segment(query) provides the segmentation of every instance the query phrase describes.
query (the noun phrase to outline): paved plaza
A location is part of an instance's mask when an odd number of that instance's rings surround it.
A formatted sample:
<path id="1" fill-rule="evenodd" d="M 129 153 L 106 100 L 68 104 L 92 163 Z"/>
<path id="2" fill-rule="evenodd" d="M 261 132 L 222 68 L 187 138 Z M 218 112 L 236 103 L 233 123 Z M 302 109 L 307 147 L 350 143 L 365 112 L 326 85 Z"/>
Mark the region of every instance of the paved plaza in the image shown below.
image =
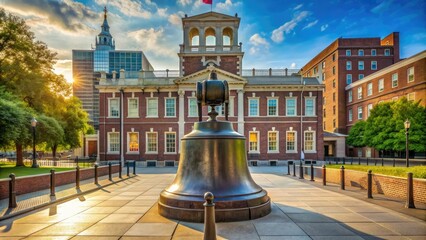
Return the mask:
<path id="1" fill-rule="evenodd" d="M 308 180 L 302 181 L 279 172 L 279 168 L 251 168 L 253 179 L 267 191 L 272 200 L 272 212 L 267 216 L 256 220 L 227 223 L 217 223 L 217 231 L 218 239 L 259 239 L 264 240 L 289 239 L 426 239 L 426 223 L 418 219 L 353 197 L 342 191 L 331 191 L 316 184 L 310 184 Z M 138 169 L 141 173 L 136 177 L 113 184 L 102 189 L 85 195 L 13 218 L 0 221 L 0 239 L 135 239 L 170 240 L 203 239 L 203 223 L 191 223 L 167 219 L 157 214 L 157 202 L 159 194 L 174 178 L 175 168 L 163 168 L 161 169 Z"/>

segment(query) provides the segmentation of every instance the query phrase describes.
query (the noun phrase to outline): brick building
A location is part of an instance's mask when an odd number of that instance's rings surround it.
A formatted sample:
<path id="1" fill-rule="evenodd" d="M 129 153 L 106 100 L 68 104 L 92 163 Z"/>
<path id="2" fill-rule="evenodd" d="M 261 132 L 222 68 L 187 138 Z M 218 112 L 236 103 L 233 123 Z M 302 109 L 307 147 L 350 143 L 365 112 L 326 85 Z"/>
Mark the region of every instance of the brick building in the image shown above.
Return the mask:
<path id="1" fill-rule="evenodd" d="M 393 101 L 404 96 L 409 100 L 417 101 L 420 100 L 422 105 L 426 106 L 426 50 L 413 56 L 387 67 L 372 74 L 359 81 L 352 83 L 345 87 L 347 120 L 346 130 L 348 133 L 350 129 L 358 120 L 366 120 L 369 116 L 370 111 L 374 105 L 383 101 Z M 369 148 L 355 148 L 349 147 L 348 156 L 378 157 L 378 153 Z"/>
<path id="2" fill-rule="evenodd" d="M 317 77 L 325 86 L 323 105 L 323 125 L 325 131 L 336 133 L 347 134 L 347 121 L 345 87 L 362 79 L 367 76 L 393 64 L 399 61 L 399 32 L 394 32 L 382 39 L 378 38 L 338 38 L 310 61 L 302 68 L 303 75 L 307 77 Z"/>
<path id="3" fill-rule="evenodd" d="M 141 163 L 151 166 L 174 166 L 179 158 L 179 149 L 180 139 L 192 130 L 192 126 L 198 119 L 195 92 L 195 82 L 207 79 L 210 72 L 215 71 L 219 79 L 228 81 L 230 89 L 230 103 L 229 120 L 234 124 L 234 129 L 246 136 L 246 147 L 248 158 L 253 164 L 275 165 L 287 160 L 301 159 L 302 150 L 306 159 L 323 159 L 322 95 L 323 85 L 314 77 L 302 77 L 287 69 L 262 71 L 250 70 L 248 75 L 242 68 L 242 44 L 238 42 L 239 17 L 210 12 L 191 17 L 186 16 L 182 19 L 183 29 L 183 43 L 178 54 L 180 61 L 179 76 L 171 76 L 168 72 L 140 71 L 137 78 L 126 77 L 125 70 L 120 70 L 120 75 L 114 74 L 110 77 L 106 72 L 102 72 L 98 88 L 100 93 L 99 156 L 100 160 L 145 160 Z M 219 120 L 223 120 L 223 108 L 219 108 Z M 203 107 L 203 114 L 207 120 L 207 107 Z"/>

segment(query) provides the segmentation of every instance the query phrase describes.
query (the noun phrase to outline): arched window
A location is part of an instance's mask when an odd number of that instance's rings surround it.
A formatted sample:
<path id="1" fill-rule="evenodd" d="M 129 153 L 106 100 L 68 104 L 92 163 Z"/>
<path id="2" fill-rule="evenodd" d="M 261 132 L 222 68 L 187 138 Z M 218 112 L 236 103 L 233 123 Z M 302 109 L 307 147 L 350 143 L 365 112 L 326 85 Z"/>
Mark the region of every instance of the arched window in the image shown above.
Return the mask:
<path id="1" fill-rule="evenodd" d="M 199 30 L 196 28 L 194 28 L 190 30 L 189 35 L 190 45 L 193 46 L 198 46 L 199 44 Z"/>
<path id="2" fill-rule="evenodd" d="M 206 46 L 215 46 L 216 44 L 216 37 L 215 30 L 212 28 L 207 28 L 205 32 Z"/>
<path id="3" fill-rule="evenodd" d="M 224 46 L 228 46 L 232 45 L 233 39 L 233 30 L 229 27 L 227 27 L 223 29 L 223 44 Z"/>

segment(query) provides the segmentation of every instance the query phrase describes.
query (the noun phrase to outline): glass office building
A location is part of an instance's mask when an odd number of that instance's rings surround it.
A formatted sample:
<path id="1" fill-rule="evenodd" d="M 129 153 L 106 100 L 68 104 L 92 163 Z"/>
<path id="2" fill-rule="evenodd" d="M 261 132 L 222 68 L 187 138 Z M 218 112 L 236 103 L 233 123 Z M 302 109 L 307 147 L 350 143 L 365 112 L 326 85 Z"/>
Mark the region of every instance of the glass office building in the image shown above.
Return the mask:
<path id="1" fill-rule="evenodd" d="M 72 56 L 73 64 L 72 68 L 73 72 L 73 94 L 81 100 L 83 107 L 88 113 L 91 120 L 91 124 L 97 129 L 99 128 L 99 92 L 95 87 L 99 82 L 100 72 L 105 72 L 111 76 L 114 70 L 117 74 L 117 78 L 119 78 L 120 70 L 125 69 L 126 78 L 137 78 L 140 70 L 149 71 L 153 71 L 152 67 L 142 51 L 127 51 L 115 50 L 115 41 L 110 33 L 107 18 L 107 12 L 104 8 L 104 20 L 101 27 L 101 31 L 96 38 L 96 45 L 95 49 L 89 50 L 72 50 Z"/>

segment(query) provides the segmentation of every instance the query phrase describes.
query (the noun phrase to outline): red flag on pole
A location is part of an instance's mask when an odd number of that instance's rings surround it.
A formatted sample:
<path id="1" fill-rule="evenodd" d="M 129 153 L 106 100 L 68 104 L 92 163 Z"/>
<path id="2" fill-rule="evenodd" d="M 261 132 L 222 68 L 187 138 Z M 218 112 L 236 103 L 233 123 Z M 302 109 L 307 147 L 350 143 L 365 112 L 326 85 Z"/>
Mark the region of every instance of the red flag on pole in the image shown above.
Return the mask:
<path id="1" fill-rule="evenodd" d="M 203 3 L 208 4 L 212 4 L 212 0 L 202 0 Z"/>

